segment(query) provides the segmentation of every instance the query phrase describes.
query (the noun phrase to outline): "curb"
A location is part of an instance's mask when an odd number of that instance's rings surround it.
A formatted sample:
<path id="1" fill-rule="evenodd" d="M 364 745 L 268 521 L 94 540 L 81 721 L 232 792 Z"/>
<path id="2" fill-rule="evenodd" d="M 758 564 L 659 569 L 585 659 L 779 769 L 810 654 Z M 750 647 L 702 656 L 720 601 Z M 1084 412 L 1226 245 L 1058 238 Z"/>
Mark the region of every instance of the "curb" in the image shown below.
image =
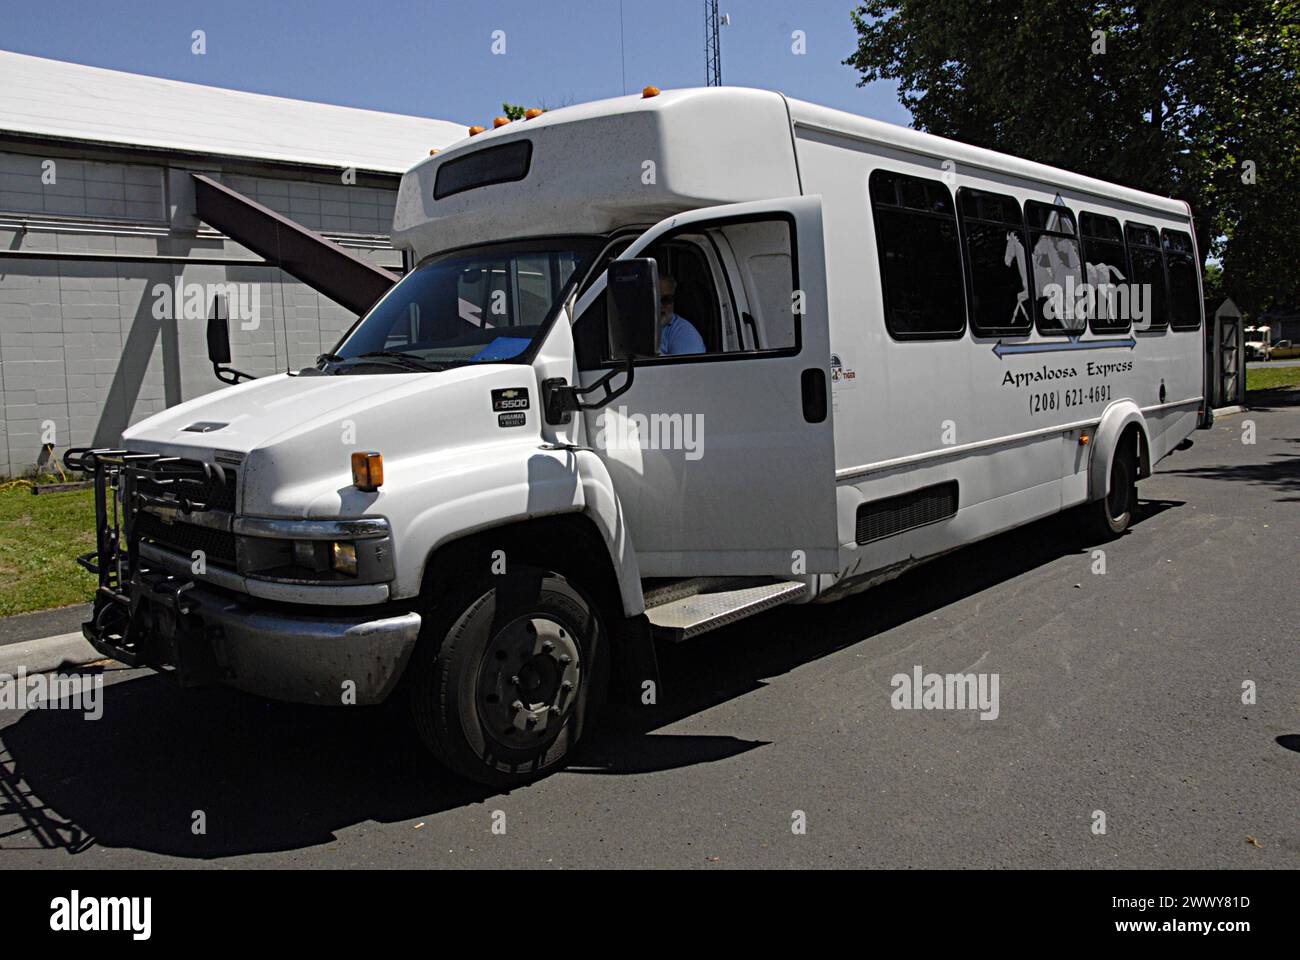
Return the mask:
<path id="1" fill-rule="evenodd" d="M 104 659 L 85 639 L 81 633 L 76 632 L 0 646 L 0 674 L 12 676 L 22 671 L 30 675 L 54 670 L 66 663 L 77 665 Z"/>
<path id="2" fill-rule="evenodd" d="M 1247 412 L 1248 408 L 1240 405 L 1233 405 L 1219 408 L 1215 408 L 1211 411 L 1215 417 L 1225 416 L 1234 414 Z"/>
<path id="3" fill-rule="evenodd" d="M 90 602 L 25 613 L 0 618 L 0 645 L 36 640 L 80 631 L 83 623 L 91 619 L 94 607 Z"/>

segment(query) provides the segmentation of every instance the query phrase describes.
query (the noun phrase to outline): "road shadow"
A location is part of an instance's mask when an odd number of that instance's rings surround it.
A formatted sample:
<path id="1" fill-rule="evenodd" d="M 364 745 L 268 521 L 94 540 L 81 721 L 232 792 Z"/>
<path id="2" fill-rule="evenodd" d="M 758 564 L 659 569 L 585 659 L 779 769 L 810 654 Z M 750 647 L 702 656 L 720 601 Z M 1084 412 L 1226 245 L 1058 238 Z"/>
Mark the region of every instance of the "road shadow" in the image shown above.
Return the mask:
<path id="1" fill-rule="evenodd" d="M 1082 531 L 1076 517 L 1062 514 L 1004 533 L 921 564 L 900 577 L 834 603 L 783 607 L 682 644 L 660 648 L 660 664 L 665 700 L 653 722 L 642 726 L 652 730 L 763 687 L 770 679 L 851 646 L 868 641 L 903 624 L 928 617 L 950 605 L 1067 556 L 1086 555 L 1098 544 Z M 1185 502 L 1173 500 L 1144 500 L 1130 531 Z"/>
<path id="2" fill-rule="evenodd" d="M 1300 389 L 1294 388 L 1277 388 L 1275 389 L 1249 392 L 1246 397 L 1246 402 L 1249 412 L 1263 412 L 1300 406 Z"/>
<path id="3" fill-rule="evenodd" d="M 331 841 L 337 829 L 368 820 L 399 821 L 481 801 L 494 792 L 444 775 L 393 708 L 322 708 L 273 703 L 225 689 L 182 690 L 166 677 L 151 674 L 104 685 L 102 719 L 90 720 L 71 710 L 32 710 L 0 733 L 0 863 L 6 850 L 37 846 L 79 852 L 97 843 L 183 857 L 210 858 L 302 848 Z M 206 833 L 195 832 L 199 816 Z"/>
<path id="4" fill-rule="evenodd" d="M 1215 481 L 1243 482 L 1271 487 L 1283 495 L 1277 498 L 1277 502 L 1294 502 L 1300 500 L 1300 454 L 1274 454 L 1272 460 L 1266 462 L 1225 464 L 1165 470 L 1166 474 Z"/>
<path id="5" fill-rule="evenodd" d="M 330 842 L 339 830 L 358 823 L 410 821 L 487 800 L 500 792 L 458 780 L 433 764 L 396 703 L 374 708 L 324 708 L 273 703 L 225 689 L 182 690 L 166 677 L 145 675 L 104 684 L 102 718 L 90 721 L 72 710 L 31 710 L 0 732 L 0 864 L 8 850 L 54 848 L 74 856 L 99 844 L 194 859 L 217 859 L 253 853 L 295 850 Z M 603 727 L 577 749 L 567 771 L 578 776 L 640 774 L 722 761 L 765 746 L 765 741 L 656 732 L 674 721 L 759 689 L 773 678 L 1068 555 L 1086 553 L 1091 547 L 1068 516 L 1051 518 L 948 554 L 861 595 L 832 605 L 783 608 L 662 652 L 662 698 L 652 717 Z M 1145 501 L 1138 524 L 1180 504 L 1174 501 Z"/>

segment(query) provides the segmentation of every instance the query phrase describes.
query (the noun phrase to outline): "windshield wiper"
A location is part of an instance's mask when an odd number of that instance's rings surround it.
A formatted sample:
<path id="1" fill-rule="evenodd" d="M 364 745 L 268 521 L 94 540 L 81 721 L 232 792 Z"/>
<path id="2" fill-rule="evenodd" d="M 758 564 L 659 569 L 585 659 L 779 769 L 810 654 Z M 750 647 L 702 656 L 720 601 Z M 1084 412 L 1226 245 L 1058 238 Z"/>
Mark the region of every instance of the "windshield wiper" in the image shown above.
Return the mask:
<path id="1" fill-rule="evenodd" d="M 445 365 L 436 364 L 402 352 L 382 350 L 364 353 L 355 357 L 339 358 L 345 361 L 376 360 L 387 361 L 412 369 L 424 371 L 439 372 L 446 369 Z"/>

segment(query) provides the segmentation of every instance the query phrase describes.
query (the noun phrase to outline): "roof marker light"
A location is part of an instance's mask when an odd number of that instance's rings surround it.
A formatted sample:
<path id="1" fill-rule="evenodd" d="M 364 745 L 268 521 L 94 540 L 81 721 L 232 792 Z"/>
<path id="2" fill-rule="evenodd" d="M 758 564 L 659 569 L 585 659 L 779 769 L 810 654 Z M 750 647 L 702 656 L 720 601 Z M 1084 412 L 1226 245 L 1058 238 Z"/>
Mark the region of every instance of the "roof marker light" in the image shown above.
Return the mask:
<path id="1" fill-rule="evenodd" d="M 511 122 L 509 118 L 501 116 L 494 118 L 493 124 L 494 128 L 498 128 Z"/>
<path id="2" fill-rule="evenodd" d="M 486 128 L 480 125 L 475 125 L 468 128 L 468 133 L 471 137 L 479 134 L 485 131 Z"/>
<path id="3" fill-rule="evenodd" d="M 545 111 L 539 108 L 529 108 L 524 115 L 524 119 L 532 119 L 543 114 Z"/>
<path id="4" fill-rule="evenodd" d="M 659 88 L 652 85 L 648 85 L 643 88 L 642 95 L 643 98 L 649 98 L 657 96 L 660 92 Z"/>

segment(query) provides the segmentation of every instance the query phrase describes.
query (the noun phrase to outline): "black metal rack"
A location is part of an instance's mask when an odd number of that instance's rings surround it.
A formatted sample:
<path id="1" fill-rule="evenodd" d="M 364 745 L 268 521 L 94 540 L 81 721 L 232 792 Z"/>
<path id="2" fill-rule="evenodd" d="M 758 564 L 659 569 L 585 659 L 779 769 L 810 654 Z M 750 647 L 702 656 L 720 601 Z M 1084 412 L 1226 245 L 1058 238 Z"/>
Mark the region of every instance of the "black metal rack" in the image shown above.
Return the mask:
<path id="1" fill-rule="evenodd" d="M 192 459 L 112 448 L 72 448 L 63 455 L 66 468 L 91 476 L 94 488 L 96 549 L 77 558 L 78 563 L 99 578 L 90 621 L 83 625 L 83 633 L 97 649 L 131 666 L 147 665 L 159 668 L 178 665 L 178 648 L 161 648 L 152 626 L 153 614 L 140 617 L 142 604 L 148 602 L 150 611 L 159 606 L 179 624 L 194 610 L 186 595 L 196 584 L 190 580 L 152 569 L 141 563 L 137 519 L 143 511 L 189 515 L 227 506 L 225 492 L 231 489 L 227 472 L 221 465 Z"/>

